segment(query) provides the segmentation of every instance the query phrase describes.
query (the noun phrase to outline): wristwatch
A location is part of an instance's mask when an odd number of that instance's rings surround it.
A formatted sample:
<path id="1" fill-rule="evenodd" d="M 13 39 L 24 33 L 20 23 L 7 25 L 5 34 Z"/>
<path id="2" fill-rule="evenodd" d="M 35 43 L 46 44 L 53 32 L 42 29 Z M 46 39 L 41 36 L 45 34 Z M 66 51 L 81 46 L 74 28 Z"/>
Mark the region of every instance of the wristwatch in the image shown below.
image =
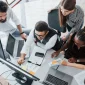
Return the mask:
<path id="1" fill-rule="evenodd" d="M 21 32 L 20 35 L 24 33 L 25 32 Z"/>
<path id="2" fill-rule="evenodd" d="M 77 62 L 80 62 L 79 58 L 78 60 L 77 58 Z"/>

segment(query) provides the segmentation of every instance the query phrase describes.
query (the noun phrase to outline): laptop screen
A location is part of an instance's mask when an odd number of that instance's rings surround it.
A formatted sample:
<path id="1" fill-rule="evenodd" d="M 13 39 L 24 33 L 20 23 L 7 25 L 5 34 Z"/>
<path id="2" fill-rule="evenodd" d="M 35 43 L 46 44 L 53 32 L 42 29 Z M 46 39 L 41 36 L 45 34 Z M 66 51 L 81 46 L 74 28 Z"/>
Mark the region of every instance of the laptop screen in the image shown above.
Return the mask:
<path id="1" fill-rule="evenodd" d="M 12 57 L 13 55 L 13 54 L 15 42 L 16 41 L 14 37 L 10 34 L 9 34 L 7 43 L 6 50 Z"/>
<path id="2" fill-rule="evenodd" d="M 6 60 L 5 56 L 2 45 L 1 40 L 0 41 L 0 58 L 4 59 L 5 60 Z"/>

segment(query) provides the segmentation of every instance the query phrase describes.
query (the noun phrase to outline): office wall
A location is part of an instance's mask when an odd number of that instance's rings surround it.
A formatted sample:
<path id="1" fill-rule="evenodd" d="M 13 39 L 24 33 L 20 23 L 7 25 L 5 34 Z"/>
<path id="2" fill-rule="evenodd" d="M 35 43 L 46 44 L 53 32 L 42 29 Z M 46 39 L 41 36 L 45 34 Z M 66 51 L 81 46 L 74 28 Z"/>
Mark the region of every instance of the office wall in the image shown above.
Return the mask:
<path id="1" fill-rule="evenodd" d="M 60 1 L 61 0 L 33 0 L 33 1 L 25 3 L 24 2 L 25 8 L 25 15 L 22 15 L 26 17 L 26 24 L 28 29 L 30 29 L 34 28 L 36 22 L 40 20 L 43 20 L 47 22 L 47 16 L 48 10 L 49 10 L 55 7 Z M 13 8 L 13 10 L 16 14 L 20 20 L 21 22 L 21 10 L 22 10 L 20 6 L 21 5 L 17 5 L 17 6 Z M 77 4 L 81 6 L 85 13 L 85 0 L 76 0 Z"/>

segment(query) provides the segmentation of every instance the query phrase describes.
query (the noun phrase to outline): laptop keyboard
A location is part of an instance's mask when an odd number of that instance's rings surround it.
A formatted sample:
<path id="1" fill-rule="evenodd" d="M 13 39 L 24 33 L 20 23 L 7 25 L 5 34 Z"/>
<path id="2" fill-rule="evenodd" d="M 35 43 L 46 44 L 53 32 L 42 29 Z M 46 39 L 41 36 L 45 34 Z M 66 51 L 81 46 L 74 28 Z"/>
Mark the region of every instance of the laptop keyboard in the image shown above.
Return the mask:
<path id="1" fill-rule="evenodd" d="M 45 81 L 45 85 L 68 85 L 68 82 L 66 82 L 52 75 L 48 74 L 46 81 L 52 84 L 47 84 Z"/>

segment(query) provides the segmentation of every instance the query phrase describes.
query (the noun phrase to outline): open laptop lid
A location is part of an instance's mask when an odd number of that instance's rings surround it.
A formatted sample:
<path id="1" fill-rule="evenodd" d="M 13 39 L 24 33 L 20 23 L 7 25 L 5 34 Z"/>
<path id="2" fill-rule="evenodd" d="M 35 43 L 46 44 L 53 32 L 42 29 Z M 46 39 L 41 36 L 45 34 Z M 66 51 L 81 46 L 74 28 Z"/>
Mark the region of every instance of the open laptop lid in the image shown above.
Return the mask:
<path id="1" fill-rule="evenodd" d="M 0 61 L 7 65 L 7 66 L 13 70 L 22 74 L 25 75 L 25 76 L 30 78 L 36 81 L 37 81 L 41 80 L 35 76 L 24 70 L 18 66 L 14 64 L 13 63 L 6 60 L 6 56 L 5 56 L 4 52 L 1 41 L 0 39 Z"/>
<path id="2" fill-rule="evenodd" d="M 0 39 L 0 58 L 4 59 L 5 61 L 6 59 L 3 48 L 1 41 Z"/>
<path id="3" fill-rule="evenodd" d="M 10 34 L 9 34 L 6 47 L 6 51 L 12 56 L 13 56 L 14 48 L 15 43 L 16 39 Z"/>

